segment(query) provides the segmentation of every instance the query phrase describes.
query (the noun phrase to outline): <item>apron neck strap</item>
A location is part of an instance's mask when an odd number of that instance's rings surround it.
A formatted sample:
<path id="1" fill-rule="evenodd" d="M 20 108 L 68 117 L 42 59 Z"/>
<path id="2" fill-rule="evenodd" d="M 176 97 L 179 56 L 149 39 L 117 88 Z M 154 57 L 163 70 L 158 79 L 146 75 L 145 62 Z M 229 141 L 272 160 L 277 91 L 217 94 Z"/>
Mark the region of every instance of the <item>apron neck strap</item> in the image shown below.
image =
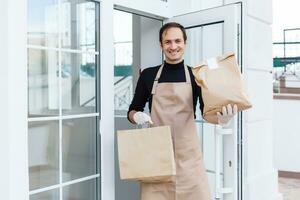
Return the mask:
<path id="1" fill-rule="evenodd" d="M 151 94 L 154 95 L 156 91 L 156 86 L 157 88 L 158 81 L 161 75 L 163 67 L 164 67 L 164 64 L 162 64 L 159 69 L 157 73 L 152 87 L 152 91 Z M 191 82 L 191 80 L 187 65 L 184 65 L 184 69 L 185 73 L 186 83 L 190 84 Z"/>
<path id="2" fill-rule="evenodd" d="M 151 94 L 154 95 L 156 91 L 156 86 L 157 88 L 158 81 L 161 75 L 164 64 L 162 64 L 159 69 L 157 73 L 152 87 L 152 91 Z"/>
<path id="3" fill-rule="evenodd" d="M 185 73 L 186 83 L 190 84 L 191 82 L 191 80 L 187 65 L 184 65 L 185 71 Z"/>

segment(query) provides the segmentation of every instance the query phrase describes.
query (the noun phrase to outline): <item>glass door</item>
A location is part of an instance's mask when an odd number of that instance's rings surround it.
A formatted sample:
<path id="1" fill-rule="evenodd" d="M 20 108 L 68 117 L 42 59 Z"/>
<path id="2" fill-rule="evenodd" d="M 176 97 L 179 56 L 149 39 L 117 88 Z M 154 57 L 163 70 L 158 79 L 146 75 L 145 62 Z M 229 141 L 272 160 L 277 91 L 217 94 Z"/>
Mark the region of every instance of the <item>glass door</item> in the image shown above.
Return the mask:
<path id="1" fill-rule="evenodd" d="M 76 0 L 50 0 L 44 1 L 28 0 L 28 105 L 28 149 L 30 200 L 69 200 L 73 199 L 100 200 L 99 190 L 100 186 L 100 137 L 99 133 L 100 113 L 99 79 L 100 75 L 99 48 L 99 11 L 100 6 L 99 2 L 86 0 L 82 1 Z"/>
<path id="2" fill-rule="evenodd" d="M 205 59 L 221 55 L 225 53 L 233 52 L 240 58 L 240 39 L 239 35 L 240 31 L 241 17 L 240 13 L 241 9 L 240 3 L 231 5 L 223 6 L 195 12 L 173 17 L 165 22 L 175 21 L 181 24 L 186 28 L 187 36 L 187 46 L 185 54 L 185 63 L 190 66 L 194 66 L 201 63 Z M 233 134 L 224 136 L 218 135 L 215 125 L 208 123 L 202 119 L 199 107 L 197 104 L 196 121 L 205 164 L 209 179 L 212 197 L 217 199 L 236 200 L 241 189 L 240 173 L 241 157 L 239 153 L 241 148 L 238 144 L 241 139 L 241 132 L 237 127 L 237 118 L 233 129 Z"/>

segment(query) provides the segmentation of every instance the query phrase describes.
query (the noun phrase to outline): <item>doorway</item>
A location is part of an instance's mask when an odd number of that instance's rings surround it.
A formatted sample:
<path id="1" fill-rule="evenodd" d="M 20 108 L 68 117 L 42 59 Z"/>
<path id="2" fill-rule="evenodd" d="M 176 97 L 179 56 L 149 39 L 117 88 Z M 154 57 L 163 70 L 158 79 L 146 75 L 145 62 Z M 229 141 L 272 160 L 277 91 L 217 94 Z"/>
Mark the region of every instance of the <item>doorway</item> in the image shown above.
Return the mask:
<path id="1" fill-rule="evenodd" d="M 188 38 L 187 43 L 187 48 L 185 54 L 185 63 L 190 66 L 195 66 L 205 59 L 231 52 L 235 53 L 240 65 L 241 63 L 241 4 L 238 3 L 195 12 L 173 17 L 167 20 L 161 21 L 152 29 L 143 32 L 142 29 L 135 29 L 134 23 L 129 27 L 140 32 L 135 38 L 136 42 L 146 47 L 137 46 L 132 48 L 132 58 L 137 58 L 132 60 L 132 80 L 130 84 L 132 95 L 140 69 L 161 64 L 163 58 L 158 45 L 153 50 L 148 52 L 148 47 L 155 46 L 153 41 L 158 41 L 158 36 L 159 28 L 163 25 L 160 23 L 166 23 L 170 21 L 180 22 L 186 29 Z M 242 124 L 241 115 L 236 118 L 233 129 L 233 134 L 222 136 L 220 145 L 216 145 L 216 131 L 215 126 L 204 121 L 201 116 L 200 109 L 197 109 L 196 116 L 196 121 L 205 164 L 207 169 L 212 196 L 214 198 L 226 200 L 233 200 L 242 199 L 242 148 L 241 144 L 242 136 Z M 116 159 L 115 173 L 116 171 L 116 199 L 129 200 L 139 200 L 139 191 L 138 184 L 134 182 L 119 181 L 118 161 Z M 115 112 L 115 130 L 136 128 L 127 121 L 127 112 L 132 96 L 126 106 L 126 110 Z M 143 63 L 143 56 L 158 59 L 154 62 L 149 64 L 147 62 Z M 128 13 L 127 14 L 133 16 L 135 14 Z M 134 66 L 134 62 L 139 63 Z"/>

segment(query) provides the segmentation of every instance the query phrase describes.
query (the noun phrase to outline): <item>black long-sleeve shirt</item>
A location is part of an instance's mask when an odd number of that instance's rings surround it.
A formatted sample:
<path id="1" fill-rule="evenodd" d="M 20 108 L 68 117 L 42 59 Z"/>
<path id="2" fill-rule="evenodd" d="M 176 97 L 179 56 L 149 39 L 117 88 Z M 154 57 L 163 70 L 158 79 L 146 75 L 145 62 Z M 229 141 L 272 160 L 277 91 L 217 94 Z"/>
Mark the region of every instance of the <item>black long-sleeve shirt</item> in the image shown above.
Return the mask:
<path id="1" fill-rule="evenodd" d="M 154 80 L 159 69 L 161 65 L 153 67 L 147 68 L 142 71 L 138 80 L 135 92 L 131 105 L 129 107 L 128 114 L 131 110 L 140 111 L 144 111 L 145 104 L 148 102 L 150 113 L 151 111 L 152 99 L 152 95 L 151 93 Z M 184 67 L 184 61 L 176 64 L 171 64 L 164 62 L 164 66 L 162 71 L 161 76 L 158 81 L 159 83 L 166 82 L 186 82 Z M 192 73 L 191 67 L 187 67 L 190 74 L 192 87 L 193 99 L 194 117 L 196 118 L 195 112 L 198 98 L 199 99 L 200 107 L 202 113 L 204 106 L 201 93 L 201 87 L 197 86 Z"/>

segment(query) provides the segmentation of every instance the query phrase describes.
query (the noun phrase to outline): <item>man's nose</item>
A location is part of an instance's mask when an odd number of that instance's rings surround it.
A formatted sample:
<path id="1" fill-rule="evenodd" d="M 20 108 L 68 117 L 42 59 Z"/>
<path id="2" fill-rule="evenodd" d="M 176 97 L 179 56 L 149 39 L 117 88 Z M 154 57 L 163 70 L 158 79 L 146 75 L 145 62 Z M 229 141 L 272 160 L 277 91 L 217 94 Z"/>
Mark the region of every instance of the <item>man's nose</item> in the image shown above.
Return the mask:
<path id="1" fill-rule="evenodd" d="M 176 49 L 177 47 L 176 43 L 175 42 L 171 42 L 170 45 L 171 50 L 172 49 Z"/>

